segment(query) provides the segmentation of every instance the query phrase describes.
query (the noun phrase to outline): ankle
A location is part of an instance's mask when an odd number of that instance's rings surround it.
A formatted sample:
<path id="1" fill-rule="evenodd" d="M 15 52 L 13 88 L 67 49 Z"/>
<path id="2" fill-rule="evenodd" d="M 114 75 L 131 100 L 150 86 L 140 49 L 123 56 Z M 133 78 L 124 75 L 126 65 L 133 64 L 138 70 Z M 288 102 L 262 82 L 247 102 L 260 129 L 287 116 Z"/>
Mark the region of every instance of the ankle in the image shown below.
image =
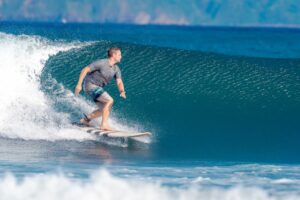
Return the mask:
<path id="1" fill-rule="evenodd" d="M 87 122 L 89 123 L 92 119 L 88 116 L 84 114 L 83 113 L 84 117 L 83 119 Z"/>

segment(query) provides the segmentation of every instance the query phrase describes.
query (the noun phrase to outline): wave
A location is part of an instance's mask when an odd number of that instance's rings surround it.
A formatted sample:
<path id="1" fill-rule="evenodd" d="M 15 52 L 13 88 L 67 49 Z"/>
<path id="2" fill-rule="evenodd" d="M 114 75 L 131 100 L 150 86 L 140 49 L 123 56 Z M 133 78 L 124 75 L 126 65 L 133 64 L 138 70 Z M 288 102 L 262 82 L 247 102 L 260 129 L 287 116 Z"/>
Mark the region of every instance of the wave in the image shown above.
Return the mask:
<path id="1" fill-rule="evenodd" d="M 300 129 L 298 125 L 300 102 L 300 59 L 270 59 L 230 56 L 164 48 L 106 41 L 101 41 L 81 49 L 60 53 L 48 60 L 41 79 L 46 79 L 49 74 L 65 87 L 70 89 L 74 87 L 81 69 L 96 59 L 105 57 L 106 51 L 110 46 L 119 46 L 123 51 L 123 60 L 120 64 L 128 97 L 127 101 L 120 101 L 114 84 L 106 88 L 115 98 L 114 114 L 127 124 L 139 124 L 145 129 L 156 133 L 157 138 L 156 149 L 158 154 L 167 158 L 176 157 L 182 153 L 182 157 L 207 157 L 238 159 L 265 159 L 267 154 L 268 160 L 287 159 L 296 160 L 296 153 L 299 149 L 294 141 L 298 140 L 297 133 Z M 179 154 L 176 149 L 178 145 L 187 147 L 191 146 L 196 148 L 185 148 Z M 274 151 L 278 153 L 276 157 L 271 155 Z M 46 82 L 42 88 L 47 88 Z M 53 94 L 49 90 L 45 93 Z"/>
<path id="2" fill-rule="evenodd" d="M 187 199 L 206 199 L 210 200 L 219 199 L 235 199 L 248 200 L 252 199 L 271 200 L 289 199 L 290 200 L 299 199 L 298 194 L 292 192 L 283 194 L 279 193 L 271 193 L 262 188 L 237 186 L 226 188 L 220 188 L 216 187 L 208 188 L 193 184 L 186 188 L 165 186 L 158 182 L 143 181 L 136 179 L 131 179 L 119 178 L 112 175 L 104 169 L 103 169 L 94 173 L 86 180 L 72 178 L 72 174 L 68 176 L 62 173 L 46 174 L 27 176 L 20 180 L 15 177 L 14 175 L 9 173 L 0 178 L 0 187 L 1 199 L 5 200 L 7 199 L 11 200 L 18 199 L 49 199 L 87 199 L 91 200 L 96 199 L 103 199 L 107 200 L 118 199 Z"/>
<path id="3" fill-rule="evenodd" d="M 118 92 L 114 83 L 106 88 L 115 99 L 111 122 L 115 127 L 127 130 L 146 130 L 155 133 L 155 142 L 152 147 L 155 155 L 164 158 L 247 160 L 282 161 L 297 162 L 299 149 L 298 142 L 300 101 L 300 59 L 271 59 L 230 56 L 208 53 L 106 41 L 76 43 L 72 42 L 54 41 L 39 37 L 22 35 L 16 36 L 2 33 L 0 38 L 1 48 L 1 67 L 4 71 L 0 78 L 0 89 L 1 95 L 0 118 L 2 122 L 0 126 L 0 133 L 2 137 L 51 140 L 62 139 L 75 139 L 79 140 L 94 139 L 86 134 L 80 133 L 69 126 L 70 122 L 79 119 L 82 114 L 93 110 L 93 103 L 84 97 L 75 98 L 73 92 L 81 69 L 92 61 L 106 56 L 106 50 L 112 46 L 119 46 L 123 52 L 121 67 L 128 98 L 124 101 L 118 97 Z M 178 145 L 185 147 L 178 153 Z"/>

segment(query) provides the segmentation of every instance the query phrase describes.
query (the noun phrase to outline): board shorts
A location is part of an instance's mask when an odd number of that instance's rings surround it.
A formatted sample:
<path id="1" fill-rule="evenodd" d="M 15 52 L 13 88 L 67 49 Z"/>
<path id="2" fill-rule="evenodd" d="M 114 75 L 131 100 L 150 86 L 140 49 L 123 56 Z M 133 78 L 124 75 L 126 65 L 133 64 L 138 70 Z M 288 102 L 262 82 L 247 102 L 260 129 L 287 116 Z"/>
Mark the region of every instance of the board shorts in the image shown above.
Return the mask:
<path id="1" fill-rule="evenodd" d="M 97 105 L 100 111 L 102 111 L 106 103 L 113 100 L 113 99 L 103 88 L 103 87 L 98 86 L 91 83 L 85 83 L 84 89 L 85 91 L 88 95 Z"/>

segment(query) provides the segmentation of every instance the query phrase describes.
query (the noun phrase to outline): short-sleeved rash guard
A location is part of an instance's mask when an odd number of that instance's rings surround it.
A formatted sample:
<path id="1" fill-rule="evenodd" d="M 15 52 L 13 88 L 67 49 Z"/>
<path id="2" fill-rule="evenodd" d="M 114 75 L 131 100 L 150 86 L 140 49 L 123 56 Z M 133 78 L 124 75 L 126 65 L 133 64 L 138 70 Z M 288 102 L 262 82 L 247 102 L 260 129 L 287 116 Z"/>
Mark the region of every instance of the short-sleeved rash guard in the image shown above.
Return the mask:
<path id="1" fill-rule="evenodd" d="M 85 83 L 91 83 L 98 86 L 103 87 L 108 84 L 111 80 L 113 78 L 118 79 L 116 78 L 121 78 L 121 72 L 118 66 L 116 65 L 110 66 L 108 59 L 100 59 L 88 65 L 90 67 L 91 71 L 87 76 L 85 80 Z"/>

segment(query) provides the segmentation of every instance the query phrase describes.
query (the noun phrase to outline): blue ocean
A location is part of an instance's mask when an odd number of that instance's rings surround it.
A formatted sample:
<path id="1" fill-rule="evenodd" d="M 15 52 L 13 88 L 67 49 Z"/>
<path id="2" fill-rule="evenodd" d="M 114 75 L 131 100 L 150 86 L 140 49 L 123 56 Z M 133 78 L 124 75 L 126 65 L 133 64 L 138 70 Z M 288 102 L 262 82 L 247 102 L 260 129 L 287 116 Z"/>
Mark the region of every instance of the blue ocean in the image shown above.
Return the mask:
<path id="1" fill-rule="evenodd" d="M 0 22 L 0 31 L 0 200 L 23 199 L 117 199 L 153 199 L 258 200 L 289 200 L 300 199 L 300 32 L 298 28 L 212 27 L 159 26 L 149 25 L 81 24 Z M 110 120 L 111 126 L 128 131 L 150 131 L 153 135 L 150 145 L 128 141 L 124 142 L 101 139 L 79 129 L 71 123 L 79 120 L 83 114 L 95 110 L 95 104 L 82 93 L 79 97 L 73 94 L 81 69 L 97 59 L 105 58 L 109 47 L 121 47 L 123 57 L 120 66 L 126 91 L 127 99 L 121 99 L 114 81 L 106 89 L 115 100 Z M 100 123 L 100 119 L 92 122 L 95 126 Z"/>

